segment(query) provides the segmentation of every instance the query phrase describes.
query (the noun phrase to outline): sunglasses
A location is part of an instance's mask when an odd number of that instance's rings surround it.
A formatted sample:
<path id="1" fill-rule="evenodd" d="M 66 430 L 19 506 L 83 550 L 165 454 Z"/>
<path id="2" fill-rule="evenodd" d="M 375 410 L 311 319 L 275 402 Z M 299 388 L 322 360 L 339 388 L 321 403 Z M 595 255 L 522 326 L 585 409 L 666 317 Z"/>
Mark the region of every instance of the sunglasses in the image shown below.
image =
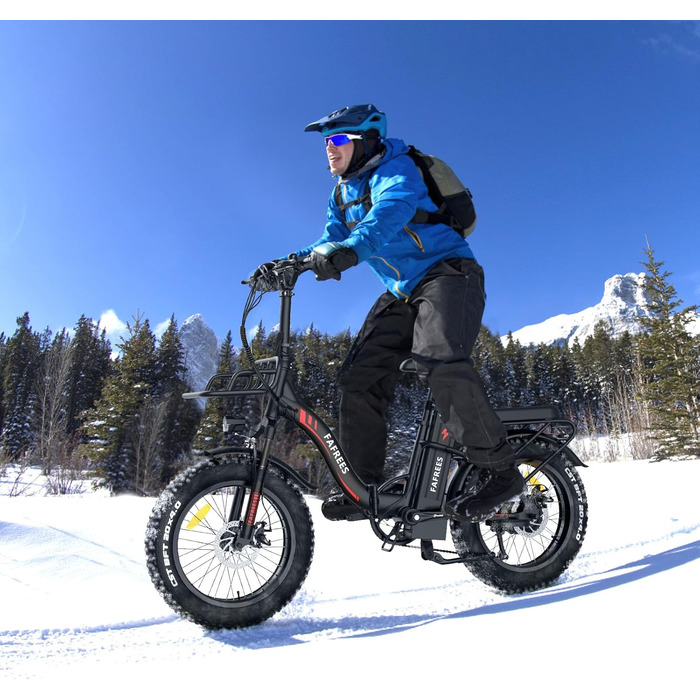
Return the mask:
<path id="1" fill-rule="evenodd" d="M 339 133 L 329 136 L 325 137 L 326 147 L 330 144 L 337 147 L 350 143 L 351 140 L 361 140 L 363 136 L 355 134 L 349 134 Z"/>

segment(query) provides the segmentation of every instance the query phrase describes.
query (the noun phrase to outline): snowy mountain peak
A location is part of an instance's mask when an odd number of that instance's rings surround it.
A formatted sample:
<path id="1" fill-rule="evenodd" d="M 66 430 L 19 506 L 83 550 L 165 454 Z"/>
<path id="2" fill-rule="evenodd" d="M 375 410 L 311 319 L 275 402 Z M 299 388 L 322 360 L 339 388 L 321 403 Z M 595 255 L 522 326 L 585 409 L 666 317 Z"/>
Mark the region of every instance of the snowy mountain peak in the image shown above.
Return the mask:
<path id="1" fill-rule="evenodd" d="M 586 338 L 593 334 L 596 325 L 602 321 L 609 325 L 613 337 L 618 337 L 625 332 L 635 333 L 640 330 L 639 318 L 649 316 L 641 284 L 645 273 L 630 273 L 622 275 L 616 275 L 605 282 L 603 297 L 598 304 L 576 313 L 557 315 L 540 323 L 527 326 L 513 333 L 513 338 L 525 345 L 543 343 L 547 345 L 571 343 L 578 339 L 579 344 L 584 344 Z M 503 337 L 502 341 L 507 342 L 507 337 Z"/>
<path id="2" fill-rule="evenodd" d="M 616 275 L 605 282 L 603 298 L 598 306 L 613 309 L 620 309 L 620 313 L 627 314 L 631 311 L 638 312 L 647 315 L 645 297 L 641 284 L 645 273 L 629 273 L 625 275 Z"/>
<path id="3" fill-rule="evenodd" d="M 187 371 L 187 380 L 193 390 L 202 390 L 211 376 L 215 374 L 218 362 L 218 350 L 219 344 L 214 332 L 206 323 L 201 314 L 194 314 L 186 319 L 181 326 L 179 333 L 184 353 L 184 360 Z"/>
<path id="4" fill-rule="evenodd" d="M 189 317 L 183 322 L 182 326 L 184 327 L 190 325 L 206 325 L 203 316 L 199 313 L 195 313 Z"/>

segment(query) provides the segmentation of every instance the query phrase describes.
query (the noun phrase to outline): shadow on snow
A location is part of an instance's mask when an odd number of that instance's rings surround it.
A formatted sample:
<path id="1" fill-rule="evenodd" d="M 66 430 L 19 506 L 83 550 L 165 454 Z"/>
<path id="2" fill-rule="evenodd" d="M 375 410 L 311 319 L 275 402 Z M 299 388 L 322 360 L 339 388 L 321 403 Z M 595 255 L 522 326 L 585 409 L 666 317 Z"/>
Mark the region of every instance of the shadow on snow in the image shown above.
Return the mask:
<path id="1" fill-rule="evenodd" d="M 446 614 L 400 615 L 361 617 L 321 620 L 284 619 L 270 621 L 257 627 L 242 630 L 207 632 L 207 636 L 216 641 L 229 645 L 249 649 L 268 648 L 306 643 L 312 640 L 303 638 L 327 632 L 332 639 L 378 636 L 394 633 L 432 623 L 439 620 L 460 619 L 525 609 L 561 602 L 597 593 L 649 577 L 689 563 L 700 557 L 700 540 L 687 544 L 622 565 L 601 573 L 589 574 L 581 579 L 540 591 L 508 597 L 504 602 L 491 603 L 478 608 Z"/>

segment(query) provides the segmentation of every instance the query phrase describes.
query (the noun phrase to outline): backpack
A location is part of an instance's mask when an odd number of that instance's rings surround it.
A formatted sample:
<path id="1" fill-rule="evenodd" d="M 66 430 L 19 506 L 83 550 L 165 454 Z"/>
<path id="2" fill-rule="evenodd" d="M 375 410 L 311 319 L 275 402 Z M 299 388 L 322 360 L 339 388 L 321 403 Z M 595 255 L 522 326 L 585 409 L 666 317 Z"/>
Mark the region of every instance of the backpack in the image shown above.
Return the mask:
<path id="1" fill-rule="evenodd" d="M 415 223 L 443 223 L 451 227 L 465 238 L 473 232 L 476 224 L 476 215 L 470 190 L 464 186 L 449 165 L 434 156 L 427 155 L 410 145 L 408 154 L 416 165 L 427 187 L 430 198 L 438 208 L 437 213 L 418 210 L 410 222 Z M 348 207 L 362 203 L 367 213 L 372 205 L 370 188 L 368 179 L 366 192 L 362 197 L 347 203 L 343 203 L 339 184 L 336 185 L 334 196 L 335 201 L 343 215 Z M 346 222 L 351 231 L 358 222 Z"/>

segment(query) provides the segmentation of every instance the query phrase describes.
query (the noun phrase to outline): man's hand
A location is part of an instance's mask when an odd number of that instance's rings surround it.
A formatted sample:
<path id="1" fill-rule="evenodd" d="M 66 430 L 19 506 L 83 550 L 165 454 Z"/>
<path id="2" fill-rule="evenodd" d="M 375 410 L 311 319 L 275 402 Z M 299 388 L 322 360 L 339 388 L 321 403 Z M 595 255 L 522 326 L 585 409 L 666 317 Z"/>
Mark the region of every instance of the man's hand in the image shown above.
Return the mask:
<path id="1" fill-rule="evenodd" d="M 274 278 L 271 274 L 271 270 L 275 267 L 277 260 L 264 263 L 257 268 L 252 274 L 250 279 L 251 285 L 255 287 L 258 291 L 267 292 L 273 289 Z"/>
<path id="2" fill-rule="evenodd" d="M 324 281 L 330 279 L 340 280 L 342 272 L 358 263 L 358 258 L 356 253 L 350 248 L 346 247 L 339 243 L 335 242 L 331 242 L 318 245 L 311 253 L 311 267 L 318 281 Z"/>

